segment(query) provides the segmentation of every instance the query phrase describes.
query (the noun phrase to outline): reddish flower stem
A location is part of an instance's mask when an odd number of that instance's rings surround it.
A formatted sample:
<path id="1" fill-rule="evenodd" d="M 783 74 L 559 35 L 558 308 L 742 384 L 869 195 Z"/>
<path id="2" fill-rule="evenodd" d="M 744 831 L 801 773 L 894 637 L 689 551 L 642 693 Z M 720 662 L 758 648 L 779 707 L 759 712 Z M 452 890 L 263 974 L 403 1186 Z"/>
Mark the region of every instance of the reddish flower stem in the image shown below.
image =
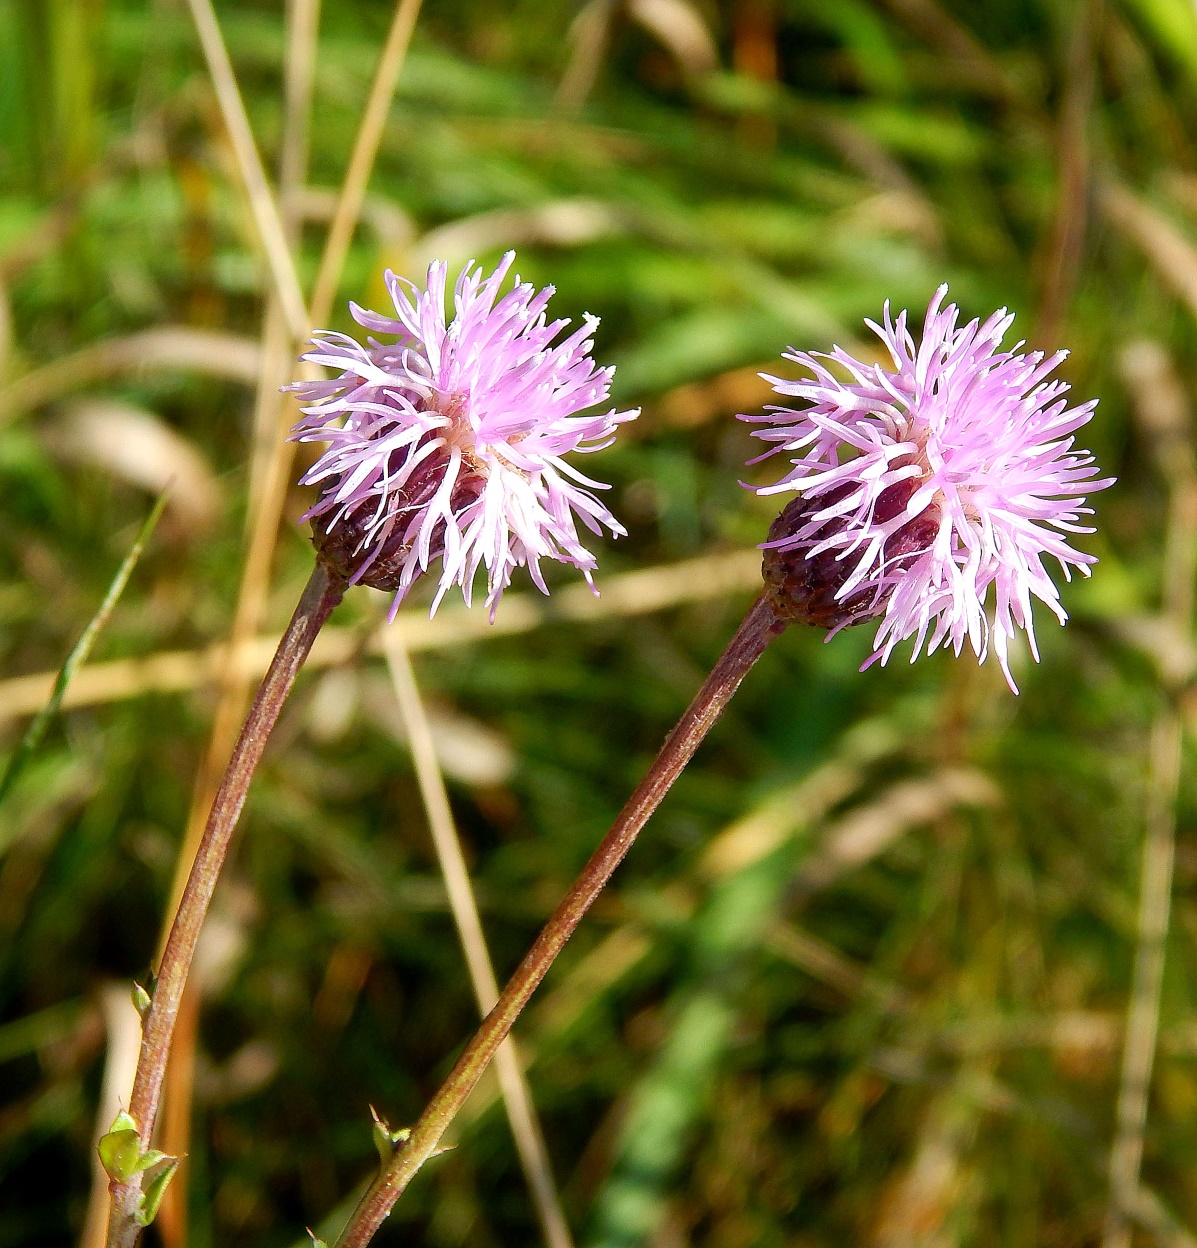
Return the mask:
<path id="1" fill-rule="evenodd" d="M 323 623 L 340 600 L 346 585 L 317 564 L 250 708 L 218 790 L 165 946 L 149 1008 L 143 1018 L 142 1043 L 128 1111 L 135 1123 L 144 1150 L 149 1147 L 157 1117 L 170 1044 L 197 941 L 254 772 L 289 691 Z M 125 1182 L 112 1180 L 108 1248 L 133 1248 L 141 1231 L 136 1219 L 141 1191 L 140 1174 Z"/>
<path id="2" fill-rule="evenodd" d="M 417 1171 L 436 1150 L 443 1133 L 468 1096 L 571 934 L 631 847 L 635 839 L 768 644 L 783 627 L 764 596 L 750 610 L 715 667 L 667 739 L 648 772 L 506 986 L 493 1010 L 489 1013 L 404 1143 L 363 1196 L 337 1242 L 337 1248 L 364 1248 Z"/>

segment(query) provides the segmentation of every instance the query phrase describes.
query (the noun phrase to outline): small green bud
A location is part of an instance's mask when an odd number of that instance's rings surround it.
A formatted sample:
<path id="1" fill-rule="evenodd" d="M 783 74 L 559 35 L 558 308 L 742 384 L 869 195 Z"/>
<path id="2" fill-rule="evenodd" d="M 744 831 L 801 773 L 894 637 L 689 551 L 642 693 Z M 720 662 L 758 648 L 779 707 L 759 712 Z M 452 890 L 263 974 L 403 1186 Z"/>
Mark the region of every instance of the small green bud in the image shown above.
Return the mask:
<path id="1" fill-rule="evenodd" d="M 161 1181 L 148 1216 L 151 1220 L 160 1202 L 165 1185 L 178 1163 L 178 1158 L 171 1157 L 157 1149 L 142 1150 L 140 1136 L 134 1119 L 122 1109 L 114 1120 L 110 1131 L 100 1138 L 97 1148 L 103 1168 L 112 1180 L 126 1184 L 135 1176 L 162 1164 L 169 1163 L 161 1173 L 152 1179 L 146 1190 L 150 1194 Z M 148 1226 L 148 1221 L 139 1224 Z M 147 1198 L 143 1195 L 143 1206 Z"/>
<path id="2" fill-rule="evenodd" d="M 312 1248 L 328 1248 L 326 1241 L 319 1237 L 308 1227 L 307 1232 L 312 1242 Z"/>
<path id="3" fill-rule="evenodd" d="M 119 1182 L 128 1182 L 138 1171 L 137 1163 L 140 1155 L 140 1138 L 134 1130 L 108 1132 L 99 1140 L 98 1151 L 103 1167 L 110 1178 Z"/>
<path id="4" fill-rule="evenodd" d="M 147 990 L 135 981 L 132 988 L 132 1002 L 140 1017 L 144 1019 L 150 1007 L 152 998 Z"/>
<path id="5" fill-rule="evenodd" d="M 169 1183 L 180 1163 L 180 1157 L 168 1157 L 164 1154 L 156 1153 L 156 1161 L 165 1163 L 147 1182 L 141 1197 L 135 1219 L 139 1226 L 148 1227 L 156 1216 Z M 143 1159 L 151 1154 L 143 1154 Z"/>
<path id="6" fill-rule="evenodd" d="M 98 1143 L 98 1152 L 104 1169 L 111 1179 L 120 1182 L 128 1182 L 140 1169 L 138 1164 L 141 1153 L 141 1141 L 134 1121 L 128 1113 L 122 1110 L 117 1115 L 109 1132 L 102 1136 Z"/>
<path id="7" fill-rule="evenodd" d="M 390 1162 L 398 1148 L 402 1144 L 410 1137 L 410 1129 L 406 1128 L 392 1130 L 389 1125 L 378 1113 L 372 1105 L 370 1110 L 373 1121 L 372 1134 L 376 1148 L 384 1165 Z"/>

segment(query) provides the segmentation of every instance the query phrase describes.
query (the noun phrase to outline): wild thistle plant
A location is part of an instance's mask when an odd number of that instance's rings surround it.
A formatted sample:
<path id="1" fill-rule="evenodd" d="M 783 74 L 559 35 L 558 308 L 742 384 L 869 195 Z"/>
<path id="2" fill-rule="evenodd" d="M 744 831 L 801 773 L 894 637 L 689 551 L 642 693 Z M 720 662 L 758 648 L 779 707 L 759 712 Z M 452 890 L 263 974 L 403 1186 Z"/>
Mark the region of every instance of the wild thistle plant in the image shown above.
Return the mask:
<path id="1" fill-rule="evenodd" d="M 363 1248 L 439 1140 L 559 952 L 770 640 L 796 621 L 827 629 L 829 639 L 846 626 L 879 619 L 872 662 L 885 662 L 899 640 L 914 635 L 914 657 L 947 641 L 958 654 L 966 637 L 982 661 L 991 645 L 1013 692 L 1007 646 L 1017 626 L 1033 641 L 1030 598 L 1042 599 L 1063 623 L 1066 616 L 1041 560 L 1046 555 L 1087 575 L 1095 557 L 1074 551 L 1061 534 L 1092 531 L 1080 524 L 1086 491 L 1106 489 L 1088 452 L 1073 450 L 1073 434 L 1093 415 L 1095 400 L 1069 410 L 1065 382 L 1047 379 L 1064 356 L 998 350 L 1014 318 L 1004 310 L 960 327 L 956 305 L 941 306 L 947 287 L 940 287 L 929 306 L 920 345 L 909 335 L 906 313 L 873 327 L 891 351 L 893 370 L 859 362 L 838 348 L 825 357 L 790 351 L 786 356 L 814 373 L 813 382 L 768 378 L 780 393 L 806 401 L 806 408 L 775 407 L 752 420 L 771 426 L 757 435 L 777 445 L 767 452 L 797 455 L 787 476 L 758 493 L 799 492 L 770 528 L 763 564 L 765 587 L 628 802 L 414 1128 L 404 1134 L 337 1241 L 337 1248 Z M 851 381 L 842 381 L 819 360 L 827 359 L 846 371 Z M 992 585 L 995 605 L 984 605 Z"/>
<path id="2" fill-rule="evenodd" d="M 963 326 L 941 287 L 928 308 L 921 344 L 913 342 L 905 313 L 874 328 L 890 350 L 894 369 L 861 363 L 838 348 L 823 356 L 787 353 L 814 375 L 808 382 L 770 379 L 780 393 L 806 402 L 745 419 L 769 426 L 757 435 L 793 459 L 786 477 L 758 493 L 796 492 L 764 542 L 764 589 L 624 808 L 415 1126 L 398 1132 L 378 1124 L 383 1165 L 337 1242 L 343 1248 L 364 1246 L 444 1133 L 560 951 L 768 643 L 795 620 L 837 631 L 870 620 L 880 621 L 871 662 L 885 663 L 898 641 L 914 636 L 914 656 L 947 642 L 959 653 L 966 638 L 983 661 L 991 646 L 1012 689 L 1007 645 L 1020 627 L 1032 640 L 1031 597 L 1066 617 L 1042 558 L 1087 574 L 1094 557 L 1071 549 L 1065 535 L 1088 532 L 1084 494 L 1110 486 L 1072 436 L 1093 415 L 1094 401 L 1069 410 L 1066 383 L 1048 378 L 1063 357 L 998 349 L 1014 318 L 1004 311 Z M 624 532 L 563 455 L 600 449 L 635 412 L 580 415 L 608 397 L 611 373 L 590 359 L 594 319 L 554 346 L 565 322 L 548 322 L 543 312 L 552 292 L 523 284 L 497 298 L 514 256 L 510 252 L 489 277 L 467 267 L 456 284 L 454 320 L 445 320 L 445 266 L 432 265 L 424 292 L 388 275 L 396 317 L 352 309 L 364 328 L 396 336 L 394 345 L 320 333 L 305 360 L 340 370 L 335 378 L 292 386 L 306 403 L 294 437 L 331 443 L 303 480 L 322 488 L 311 511 L 318 566 L 251 709 L 217 798 L 144 1015 L 143 1047 L 130 1108 L 100 1145 L 114 1192 L 110 1245 L 130 1246 L 153 1213 L 172 1160 L 148 1149 L 173 1025 L 195 944 L 248 784 L 282 703 L 324 620 L 352 582 L 395 591 L 397 603 L 440 560 L 433 610 L 455 583 L 468 601 L 477 572 L 485 566 L 491 615 L 516 566 L 527 566 L 541 590 L 540 558 L 575 565 L 590 581 L 595 557 L 580 543 L 576 521 L 593 531 Z M 839 366 L 851 379 L 844 382 L 820 360 Z"/>
<path id="3" fill-rule="evenodd" d="M 621 535 L 624 530 L 590 490 L 605 487 L 577 473 L 563 458 L 570 452 L 600 450 L 635 412 L 578 415 L 608 397 L 613 369 L 596 366 L 590 355 L 597 318 L 588 316 L 575 333 L 555 343 L 568 321 L 548 321 L 544 311 L 553 291 L 522 283 L 498 297 L 515 255 L 509 252 L 487 279 L 467 265 L 455 287 L 453 320 L 445 321 L 445 265 L 432 263 L 424 292 L 387 275 L 397 314 L 393 319 L 353 308 L 359 324 L 398 336 L 394 345 L 360 344 L 342 334 L 318 333 L 306 359 L 340 369 L 337 378 L 292 386 L 307 402 L 294 437 L 331 443 L 304 480 L 324 487 L 310 512 L 318 562 L 246 718 L 216 797 L 166 944 L 153 991 L 137 996 L 143 1020 L 142 1044 L 128 1111 L 121 1114 L 99 1146 L 111 1183 L 110 1247 L 129 1248 L 154 1215 L 175 1161 L 150 1148 L 169 1049 L 198 936 L 256 766 L 287 695 L 320 629 L 351 583 L 396 591 L 396 603 L 437 559 L 441 566 L 433 611 L 451 585 L 460 584 L 467 603 L 479 567 L 486 567 L 491 617 L 515 567 L 528 566 L 535 583 L 547 594 L 539 563 L 550 558 L 578 567 L 590 582 L 595 559 L 581 544 L 575 523 Z"/>

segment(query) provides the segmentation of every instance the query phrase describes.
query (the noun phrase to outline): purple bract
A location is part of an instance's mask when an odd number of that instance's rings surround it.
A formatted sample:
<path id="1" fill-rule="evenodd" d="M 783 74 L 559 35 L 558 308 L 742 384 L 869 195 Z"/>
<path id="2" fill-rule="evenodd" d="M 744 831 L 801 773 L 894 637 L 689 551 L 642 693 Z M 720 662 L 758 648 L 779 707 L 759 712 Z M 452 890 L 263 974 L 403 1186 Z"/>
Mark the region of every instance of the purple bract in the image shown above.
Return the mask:
<path id="1" fill-rule="evenodd" d="M 590 583 L 596 559 L 580 542 L 577 521 L 594 533 L 626 533 L 591 490 L 606 488 L 565 463 L 567 453 L 597 451 L 610 443 L 619 423 L 635 418 L 637 411 L 577 414 L 607 400 L 613 368 L 596 366 L 590 355 L 597 318 L 587 315 L 579 329 L 554 344 L 568 320 L 547 321 L 544 310 L 554 290 L 522 283 L 498 297 L 515 255 L 509 251 L 487 278 L 471 261 L 456 281 L 452 321 L 445 321 L 446 265 L 430 264 L 425 291 L 388 271 L 385 277 L 396 315 L 380 315 L 351 304 L 352 317 L 365 329 L 396 338 L 392 345 L 326 331 L 313 335 L 313 349 L 301 358 L 337 372 L 330 380 L 295 382 L 304 415 L 291 434 L 295 440 L 330 443 L 302 480 L 322 491 L 308 514 L 322 559 L 347 580 L 396 591 L 396 606 L 419 576 L 441 560 L 433 611 L 453 584 L 460 585 L 467 604 L 479 566 L 485 566 L 491 616 L 514 568 L 526 564 L 537 587 L 547 592 L 539 564 L 545 557 L 577 566 Z"/>
<path id="2" fill-rule="evenodd" d="M 792 614 L 832 629 L 879 617 L 871 662 L 885 663 L 899 641 L 914 636 L 914 657 L 949 643 L 958 655 L 966 638 L 982 662 L 991 647 L 1012 690 L 1007 643 L 1021 627 L 1037 659 L 1030 598 L 1039 597 L 1062 623 L 1067 617 L 1043 560 L 1050 555 L 1069 578 L 1074 567 L 1087 576 L 1094 557 L 1071 549 L 1066 535 L 1094 531 L 1078 522 L 1088 513 L 1083 495 L 1106 487 L 1089 453 L 1074 448 L 1074 432 L 1091 418 L 1096 400 L 1068 409 L 1065 383 L 1049 376 L 1066 354 L 998 350 L 1014 318 L 1003 308 L 984 321 L 959 326 L 956 305 L 943 306 L 945 285 L 930 302 L 920 344 L 908 332 L 906 311 L 893 322 L 887 302 L 882 326 L 867 322 L 889 349 L 894 369 L 859 362 L 837 346 L 830 354 L 787 351 L 786 357 L 810 370 L 812 380 L 789 381 L 767 376 L 778 392 L 805 401 L 801 411 L 779 406 L 745 419 L 766 423 L 755 435 L 776 446 L 753 461 L 789 453 L 793 467 L 781 481 L 756 492 L 799 491 L 803 503 L 784 512 L 765 547 L 791 595 L 799 585 L 808 607 Z"/>

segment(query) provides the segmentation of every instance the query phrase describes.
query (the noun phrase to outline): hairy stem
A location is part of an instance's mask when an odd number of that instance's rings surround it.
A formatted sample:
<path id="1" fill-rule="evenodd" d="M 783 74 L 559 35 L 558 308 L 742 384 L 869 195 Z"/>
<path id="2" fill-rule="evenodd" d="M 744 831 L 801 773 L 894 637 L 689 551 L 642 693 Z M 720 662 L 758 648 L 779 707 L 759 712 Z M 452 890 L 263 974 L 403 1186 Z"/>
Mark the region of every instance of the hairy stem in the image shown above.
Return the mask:
<path id="1" fill-rule="evenodd" d="M 434 1154 L 445 1130 L 465 1101 L 558 954 L 625 855 L 757 659 L 782 627 L 764 597 L 754 604 L 715 667 L 667 739 L 648 772 L 543 930 L 407 1139 L 362 1198 L 337 1243 L 337 1248 L 360 1248 L 367 1244 L 421 1165 Z"/>
<path id="2" fill-rule="evenodd" d="M 163 952 L 149 1007 L 143 1021 L 141 1048 L 128 1110 L 145 1149 L 150 1144 L 159 1107 L 165 1069 L 186 980 L 199 936 L 252 777 L 290 688 L 320 629 L 341 597 L 345 586 L 317 564 L 251 706 L 220 784 Z M 140 1175 L 125 1182 L 113 1181 L 110 1185 L 112 1200 L 108 1240 L 109 1248 L 132 1248 L 141 1232 L 136 1220 L 141 1190 Z"/>
<path id="3" fill-rule="evenodd" d="M 437 754 L 430 725 L 402 633 L 402 625 L 392 624 L 387 630 L 384 643 L 393 686 L 404 722 L 430 831 L 479 1008 L 483 1017 L 496 1005 L 500 994 L 477 904 Z M 532 1096 L 512 1039 L 508 1037 L 495 1053 L 495 1067 L 511 1130 L 548 1248 L 573 1248 L 573 1242 L 555 1184 L 545 1141 Z"/>

